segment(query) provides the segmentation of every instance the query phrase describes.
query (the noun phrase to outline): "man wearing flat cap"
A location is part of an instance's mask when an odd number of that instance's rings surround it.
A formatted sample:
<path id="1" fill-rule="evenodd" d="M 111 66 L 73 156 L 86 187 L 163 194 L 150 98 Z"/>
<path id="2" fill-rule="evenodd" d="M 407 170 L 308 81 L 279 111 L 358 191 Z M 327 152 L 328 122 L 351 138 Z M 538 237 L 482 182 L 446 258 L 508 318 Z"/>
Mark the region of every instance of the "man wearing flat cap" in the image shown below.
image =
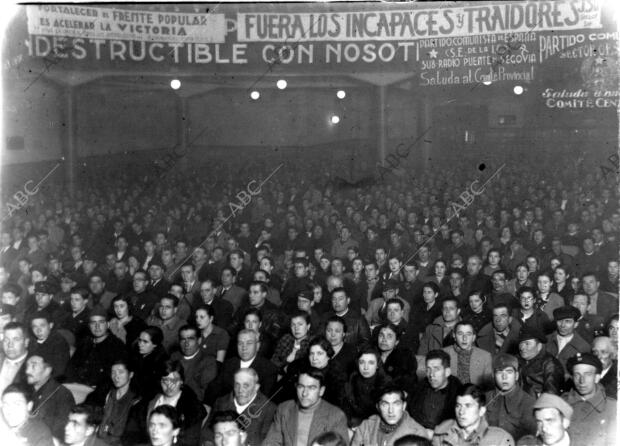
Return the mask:
<path id="1" fill-rule="evenodd" d="M 34 290 L 35 294 L 35 299 L 27 309 L 25 315 L 25 322 L 29 325 L 32 318 L 38 312 L 45 310 L 51 315 L 52 320 L 57 326 L 64 319 L 66 312 L 53 298 L 58 288 L 53 283 L 46 281 L 35 282 Z"/>
<path id="2" fill-rule="evenodd" d="M 575 307 L 569 305 L 556 308 L 553 312 L 554 319 L 557 325 L 557 329 L 547 337 L 546 351 L 552 355 L 560 361 L 566 372 L 566 364 L 568 359 L 578 353 L 591 352 L 591 346 L 575 331 L 579 323 L 581 316 L 581 312 Z"/>
<path id="3" fill-rule="evenodd" d="M 582 443 L 574 442 L 570 437 L 568 431 L 571 422 L 571 418 L 573 411 L 572 407 L 557 395 L 547 393 L 543 393 L 536 401 L 533 406 L 534 417 L 538 427 L 536 436 L 530 435 L 523 437 L 517 442 L 517 446 L 582 446 Z"/>
<path id="4" fill-rule="evenodd" d="M 559 395 L 564 385 L 564 370 L 562 365 L 558 360 L 544 349 L 547 339 L 541 332 L 526 326 L 522 330 L 519 336 L 519 362 L 524 391 L 537 398 L 543 392 Z"/>
<path id="5" fill-rule="evenodd" d="M 500 427 L 517 439 L 525 435 L 533 435 L 536 431 L 536 423 L 534 419 L 532 410 L 535 398 L 524 391 L 521 387 L 519 381 L 519 367 L 518 360 L 515 356 L 505 353 L 499 353 L 493 359 L 492 363 L 494 374 L 495 389 L 486 393 L 487 407 L 486 413 L 489 425 Z"/>
<path id="6" fill-rule="evenodd" d="M 573 378 L 574 388 L 561 396 L 573 409 L 572 423 L 569 430 L 571 438 L 577 445 L 600 446 L 615 444 L 617 400 L 607 396 L 600 382 L 602 367 L 602 363 L 596 356 L 590 353 L 579 353 L 568 360 L 567 365 L 569 371 Z"/>

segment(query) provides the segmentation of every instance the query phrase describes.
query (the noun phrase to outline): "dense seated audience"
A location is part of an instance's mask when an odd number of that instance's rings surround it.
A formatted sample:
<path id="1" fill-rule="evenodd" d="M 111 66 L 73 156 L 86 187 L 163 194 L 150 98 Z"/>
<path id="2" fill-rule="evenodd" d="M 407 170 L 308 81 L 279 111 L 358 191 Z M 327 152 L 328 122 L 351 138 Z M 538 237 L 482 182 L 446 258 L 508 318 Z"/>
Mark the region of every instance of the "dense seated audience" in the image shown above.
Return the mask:
<path id="1" fill-rule="evenodd" d="M 226 168 L 205 185 L 198 176 L 171 176 L 156 184 L 126 177 L 99 182 L 86 181 L 71 201 L 59 189 L 33 197 L 26 210 L 3 220 L 0 232 L 0 393 L 2 400 L 0 434 L 27 444 L 126 445 L 408 445 L 613 444 L 616 422 L 620 213 L 617 188 L 577 164 L 553 173 L 520 166 L 506 170 L 467 206 L 455 207 L 461 184 L 474 179 L 450 168 L 405 182 L 397 176 L 381 183 L 369 180 L 353 185 L 296 166 L 268 180 L 242 211 L 230 212 L 242 180 L 266 178 L 271 166 L 252 163 L 233 174 Z"/>

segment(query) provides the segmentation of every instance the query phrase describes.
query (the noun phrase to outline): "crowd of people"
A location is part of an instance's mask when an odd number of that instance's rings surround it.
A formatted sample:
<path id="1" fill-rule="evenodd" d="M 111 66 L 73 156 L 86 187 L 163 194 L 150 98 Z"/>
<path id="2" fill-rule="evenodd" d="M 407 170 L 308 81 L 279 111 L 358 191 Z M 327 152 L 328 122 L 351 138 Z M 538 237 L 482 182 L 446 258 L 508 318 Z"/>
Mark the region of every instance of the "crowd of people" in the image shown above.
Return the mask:
<path id="1" fill-rule="evenodd" d="M 0 389 L 1 401 L 0 434 L 9 444 L 48 445 L 249 445 L 253 446 L 572 445 L 612 445 L 616 439 L 620 207 L 616 178 L 603 178 L 594 164 L 568 163 L 553 171 L 525 161 L 507 166 L 491 182 L 489 168 L 468 172 L 448 165 L 405 178 L 393 172 L 352 185 L 318 170 L 289 164 L 262 184 L 276 166 L 252 163 L 231 169 L 204 169 L 206 178 L 174 172 L 155 181 L 135 174 L 85 180 L 71 198 L 60 186 L 49 186 L 3 222 L 0 231 Z M 461 198 L 477 179 L 478 193 Z"/>

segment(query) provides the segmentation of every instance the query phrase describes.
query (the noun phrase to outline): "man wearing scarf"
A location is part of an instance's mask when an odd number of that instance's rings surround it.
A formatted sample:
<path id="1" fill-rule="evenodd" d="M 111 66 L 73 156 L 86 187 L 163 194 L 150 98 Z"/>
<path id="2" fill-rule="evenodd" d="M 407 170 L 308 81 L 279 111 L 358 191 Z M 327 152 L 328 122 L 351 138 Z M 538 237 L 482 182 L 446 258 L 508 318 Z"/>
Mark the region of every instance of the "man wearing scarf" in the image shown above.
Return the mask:
<path id="1" fill-rule="evenodd" d="M 383 388 L 377 403 L 377 408 L 380 415 L 373 415 L 362 422 L 355 432 L 350 446 L 376 445 L 393 446 L 394 441 L 406 435 L 412 434 L 427 438 L 428 436 L 426 429 L 413 419 L 409 415 L 406 410 L 406 393 L 393 383 L 389 383 Z"/>

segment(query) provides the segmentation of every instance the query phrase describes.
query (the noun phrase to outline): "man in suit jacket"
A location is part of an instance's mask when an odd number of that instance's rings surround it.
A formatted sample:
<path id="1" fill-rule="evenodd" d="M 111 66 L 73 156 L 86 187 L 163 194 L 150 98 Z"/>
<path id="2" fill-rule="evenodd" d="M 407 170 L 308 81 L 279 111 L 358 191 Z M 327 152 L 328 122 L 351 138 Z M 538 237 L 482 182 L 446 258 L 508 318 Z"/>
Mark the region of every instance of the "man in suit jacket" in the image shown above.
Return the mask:
<path id="1" fill-rule="evenodd" d="M 456 325 L 454 330 L 455 344 L 443 349 L 450 357 L 450 371 L 463 383 L 471 383 L 484 388 L 492 388 L 494 384 L 493 377 L 492 360 L 491 353 L 474 346 L 476 336 L 474 328 L 471 322 L 467 321 L 459 321 Z M 466 368 L 459 366 L 467 363 L 470 366 Z"/>
<path id="2" fill-rule="evenodd" d="M 566 373 L 566 365 L 569 358 L 579 353 L 591 352 L 591 347 L 580 335 L 575 332 L 576 327 L 581 314 L 579 310 L 572 306 L 564 306 L 554 310 L 553 315 L 557 325 L 557 330 L 547 337 L 546 351 L 558 359 L 564 367 Z"/>
<path id="3" fill-rule="evenodd" d="M 207 279 L 200 284 L 199 291 L 202 305 L 212 306 L 215 314 L 213 322 L 216 325 L 221 328 L 226 329 L 231 325 L 233 314 L 233 306 L 229 301 L 216 297 L 216 285 L 211 279 Z"/>
<path id="4" fill-rule="evenodd" d="M 2 231 L 0 234 L 0 266 L 3 266 L 7 271 L 11 270 L 15 261 L 18 256 L 18 251 L 12 247 L 12 239 L 11 235 L 9 231 Z"/>
<path id="5" fill-rule="evenodd" d="M 220 278 L 222 285 L 217 289 L 216 296 L 225 300 L 232 304 L 234 311 L 237 311 L 240 307 L 243 300 L 248 291 L 236 285 L 235 286 L 236 270 L 229 266 L 227 266 L 222 269 Z"/>
<path id="6" fill-rule="evenodd" d="M 310 446 L 313 438 L 326 431 L 333 431 L 339 434 L 344 438 L 348 438 L 347 423 L 346 416 L 339 408 L 328 403 L 322 399 L 325 389 L 325 377 L 323 371 L 310 367 L 299 374 L 297 381 L 297 399 L 286 401 L 278 406 L 274 419 L 266 438 L 263 442 L 262 446 L 296 446 L 304 443 Z"/>
<path id="7" fill-rule="evenodd" d="M 243 329 L 237 334 L 237 347 L 238 357 L 229 358 L 224 363 L 218 377 L 209 384 L 204 396 L 204 402 L 209 405 L 213 405 L 214 401 L 219 397 L 225 395 L 233 390 L 234 379 L 234 373 L 241 368 L 252 368 L 258 375 L 261 392 L 268 397 L 271 396 L 276 384 L 277 374 L 277 368 L 271 361 L 258 355 L 258 352 L 260 347 L 259 334 L 252 330 Z"/>
<path id="8" fill-rule="evenodd" d="M 0 353 L 0 395 L 9 384 L 17 383 L 26 383 L 26 376 L 25 372 L 29 341 L 28 332 L 23 324 L 16 322 L 9 322 L 4 328 L 4 336 L 2 342 L 2 350 Z"/>
<path id="9" fill-rule="evenodd" d="M 481 328 L 477 335 L 476 342 L 477 346 L 493 355 L 500 353 L 505 353 L 513 355 L 518 354 L 518 339 L 521 326 L 518 319 L 512 317 L 508 306 L 504 303 L 499 303 L 493 309 L 493 317 L 492 321 Z"/>
<path id="10" fill-rule="evenodd" d="M 588 313 L 599 315 L 605 318 L 613 314 L 618 313 L 618 304 L 619 306 L 618 296 L 612 293 L 600 291 L 600 282 L 597 274 L 592 272 L 586 273 L 582 276 L 582 285 L 584 292 L 588 295 L 590 303 L 589 306 Z"/>
<path id="11" fill-rule="evenodd" d="M 251 368 L 242 368 L 237 371 L 234 376 L 234 391 L 217 399 L 212 410 L 211 414 L 221 411 L 227 411 L 232 410 L 237 414 L 240 421 L 245 428 L 249 445 L 260 445 L 267 435 L 273 420 L 276 409 L 276 405 L 260 392 L 259 378 L 256 372 Z"/>

